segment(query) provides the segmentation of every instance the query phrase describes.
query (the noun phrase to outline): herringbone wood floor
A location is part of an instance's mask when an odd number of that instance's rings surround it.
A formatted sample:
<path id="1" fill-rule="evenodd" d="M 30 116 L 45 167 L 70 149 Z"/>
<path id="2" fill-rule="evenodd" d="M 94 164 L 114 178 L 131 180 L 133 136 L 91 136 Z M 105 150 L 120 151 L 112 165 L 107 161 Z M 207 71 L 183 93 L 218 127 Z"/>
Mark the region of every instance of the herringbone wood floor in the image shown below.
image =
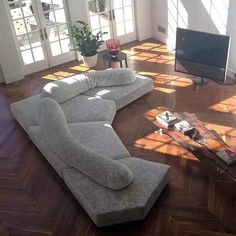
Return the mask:
<path id="1" fill-rule="evenodd" d="M 52 80 L 59 79 L 89 70 L 76 61 L 28 76 L 24 81 L 9 85 L 0 85 L 0 236 L 46 236 L 50 235 L 73 236 L 119 236 L 172 236 L 228 236 L 236 234 L 236 184 L 223 175 L 218 174 L 200 162 L 176 143 L 167 137 L 154 133 L 155 127 L 143 117 L 144 112 L 157 106 L 166 106 L 175 111 L 181 111 L 194 112 L 206 124 L 208 128 L 216 130 L 226 142 L 236 149 L 236 86 L 221 86 L 209 81 L 207 85 L 195 87 L 185 75 L 174 73 L 173 66 L 173 55 L 166 52 L 166 47 L 153 40 L 149 40 L 144 42 L 127 44 L 124 48 L 129 57 L 129 66 L 139 73 L 153 78 L 156 87 L 153 91 L 124 108 L 117 113 L 113 126 L 123 142 L 132 155 L 151 161 L 169 164 L 171 168 L 171 174 L 169 184 L 152 209 L 145 220 L 109 227 L 98 229 L 96 227 L 53 169 L 32 143 L 24 131 L 12 117 L 9 108 L 9 104 L 32 95 L 39 93 L 44 84 Z M 97 69 L 102 69 L 106 67 L 100 58 Z"/>

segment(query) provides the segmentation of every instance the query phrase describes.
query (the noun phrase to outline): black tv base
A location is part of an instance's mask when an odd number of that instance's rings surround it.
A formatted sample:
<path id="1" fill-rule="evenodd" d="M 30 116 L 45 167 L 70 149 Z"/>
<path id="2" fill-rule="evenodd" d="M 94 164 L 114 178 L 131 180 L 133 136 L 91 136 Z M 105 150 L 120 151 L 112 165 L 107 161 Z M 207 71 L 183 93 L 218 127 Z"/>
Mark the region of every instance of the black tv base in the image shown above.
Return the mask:
<path id="1" fill-rule="evenodd" d="M 194 84 L 207 84 L 208 83 L 208 79 L 201 77 L 196 76 L 192 76 L 192 80 Z"/>

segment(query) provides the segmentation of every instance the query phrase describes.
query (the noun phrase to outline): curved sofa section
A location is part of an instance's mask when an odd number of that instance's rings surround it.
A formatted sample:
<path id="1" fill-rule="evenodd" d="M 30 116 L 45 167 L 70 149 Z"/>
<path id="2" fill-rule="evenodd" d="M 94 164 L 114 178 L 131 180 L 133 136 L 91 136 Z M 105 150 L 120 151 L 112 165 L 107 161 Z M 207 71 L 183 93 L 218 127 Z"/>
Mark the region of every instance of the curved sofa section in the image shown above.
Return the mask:
<path id="1" fill-rule="evenodd" d="M 29 135 L 32 141 L 58 173 L 97 226 L 106 226 L 145 218 L 150 209 L 168 182 L 169 166 L 151 162 L 132 157 L 130 155 L 111 126 L 116 111 L 138 98 L 151 91 L 153 87 L 153 81 L 149 78 L 135 74 L 129 69 L 113 69 L 78 75 L 48 84 L 43 88 L 41 94 L 11 104 L 11 110 L 14 117 Z"/>

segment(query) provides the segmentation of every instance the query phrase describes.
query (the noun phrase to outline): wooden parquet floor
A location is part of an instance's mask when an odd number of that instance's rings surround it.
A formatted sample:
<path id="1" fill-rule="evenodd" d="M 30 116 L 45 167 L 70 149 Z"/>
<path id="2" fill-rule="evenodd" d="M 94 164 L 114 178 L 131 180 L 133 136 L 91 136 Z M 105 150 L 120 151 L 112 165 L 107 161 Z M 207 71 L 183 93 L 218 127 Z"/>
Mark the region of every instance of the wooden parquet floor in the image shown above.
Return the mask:
<path id="1" fill-rule="evenodd" d="M 62 181 L 11 115 L 9 108 L 9 104 L 38 93 L 45 84 L 53 80 L 60 79 L 78 73 L 89 71 L 87 68 L 75 61 L 28 76 L 25 80 L 11 85 L 0 85 L 0 236 L 47 236 L 51 235 L 66 236 L 204 236 L 229 236 L 236 235 L 236 184 L 225 176 L 214 172 L 169 138 L 158 134 L 154 133 L 155 127 L 142 115 L 147 111 L 161 105 L 178 112 L 184 111 L 193 112 L 206 124 L 207 128 L 217 131 L 222 138 L 236 150 L 236 86 L 223 86 L 210 82 L 206 85 L 197 87 L 193 85 L 186 75 L 175 73 L 173 67 L 174 62 L 173 55 L 167 52 L 165 46 L 154 40 L 149 40 L 144 42 L 135 42 L 127 45 L 123 48 L 128 55 L 129 66 L 141 74 L 149 76 L 154 80 L 155 86 L 154 90 L 121 110 L 117 114 L 113 123 L 113 127 L 131 154 L 137 157 L 155 162 L 165 163 L 171 166 L 170 182 L 150 212 L 145 220 L 98 229 L 90 219 Z M 101 55 L 96 69 L 106 68 L 101 59 Z"/>

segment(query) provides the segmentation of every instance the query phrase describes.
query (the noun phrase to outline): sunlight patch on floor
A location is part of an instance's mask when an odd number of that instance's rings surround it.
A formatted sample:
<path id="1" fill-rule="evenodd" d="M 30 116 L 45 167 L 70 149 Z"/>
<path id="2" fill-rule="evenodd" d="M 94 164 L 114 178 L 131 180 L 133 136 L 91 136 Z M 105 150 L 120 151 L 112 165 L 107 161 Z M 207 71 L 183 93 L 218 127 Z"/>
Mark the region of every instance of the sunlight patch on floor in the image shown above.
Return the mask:
<path id="1" fill-rule="evenodd" d="M 173 156 L 180 158 L 188 159 L 190 160 L 199 161 L 198 159 L 190 154 L 184 149 L 178 145 L 175 141 L 172 140 L 169 136 L 165 135 L 162 136 L 158 133 L 153 132 L 153 133 L 150 134 L 143 138 L 136 140 L 134 144 L 135 147 L 148 150 L 155 151 L 158 153 L 161 153 Z M 177 146 L 177 150 L 176 148 Z"/>
<path id="2" fill-rule="evenodd" d="M 42 79 L 51 80 L 58 80 L 68 77 L 75 75 L 75 73 L 71 73 L 63 71 L 60 71 L 50 74 L 47 75 L 42 77 Z"/>

